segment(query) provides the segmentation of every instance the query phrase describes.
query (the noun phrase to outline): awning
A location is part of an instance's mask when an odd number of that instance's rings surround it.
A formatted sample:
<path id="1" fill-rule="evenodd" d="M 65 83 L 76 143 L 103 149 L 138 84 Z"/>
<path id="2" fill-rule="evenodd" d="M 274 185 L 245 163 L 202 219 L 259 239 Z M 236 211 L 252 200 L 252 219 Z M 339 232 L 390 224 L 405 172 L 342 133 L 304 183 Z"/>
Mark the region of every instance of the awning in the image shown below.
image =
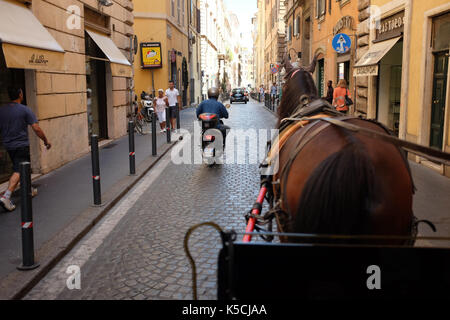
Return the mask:
<path id="1" fill-rule="evenodd" d="M 47 70 L 64 71 L 64 51 L 63 49 L 33 14 L 31 10 L 27 9 L 24 5 L 4 0 L 0 0 L 0 39 L 7 67 L 15 68 Z"/>
<path id="2" fill-rule="evenodd" d="M 86 31 L 92 39 L 98 46 L 106 56 L 111 63 L 111 70 L 113 76 L 124 77 L 132 77 L 132 70 L 130 62 L 128 60 L 110 38 L 104 35 L 98 33 L 91 30 L 86 30 Z"/>
<path id="3" fill-rule="evenodd" d="M 397 37 L 392 39 L 380 42 L 373 44 L 370 48 L 354 66 L 354 76 L 359 76 L 378 75 L 378 66 L 376 66 L 380 60 L 384 57 L 399 40 L 402 37 Z"/>

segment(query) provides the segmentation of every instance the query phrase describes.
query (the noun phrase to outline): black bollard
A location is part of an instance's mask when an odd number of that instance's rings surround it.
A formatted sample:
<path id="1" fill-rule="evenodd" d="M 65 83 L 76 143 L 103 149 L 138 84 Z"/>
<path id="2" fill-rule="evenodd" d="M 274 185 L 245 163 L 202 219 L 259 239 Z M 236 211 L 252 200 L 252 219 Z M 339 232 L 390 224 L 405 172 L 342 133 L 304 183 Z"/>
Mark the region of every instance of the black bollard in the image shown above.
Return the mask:
<path id="1" fill-rule="evenodd" d="M 171 121 L 169 109 L 171 107 L 167 107 L 169 108 L 166 108 L 166 129 L 167 143 L 170 143 L 171 141 Z"/>
<path id="2" fill-rule="evenodd" d="M 91 135 L 91 153 L 92 167 L 93 189 L 94 205 L 97 206 L 101 206 L 101 191 L 100 174 L 99 157 L 98 140 L 98 136 L 96 135 Z"/>
<path id="3" fill-rule="evenodd" d="M 153 113 L 152 116 L 151 128 L 152 132 L 152 156 L 157 156 L 157 144 L 156 127 L 156 122 L 157 118 L 156 113 Z"/>
<path id="4" fill-rule="evenodd" d="M 176 112 L 176 116 L 177 128 L 179 131 L 180 127 L 180 110 L 178 104 L 177 105 Z"/>
<path id="5" fill-rule="evenodd" d="M 129 121 L 128 125 L 129 137 L 129 159 L 130 175 L 135 175 L 136 171 L 135 166 L 135 150 L 134 131 L 134 123 L 133 121 Z"/>
<path id="6" fill-rule="evenodd" d="M 21 196 L 21 214 L 22 224 L 21 222 L 22 230 L 22 250 L 23 260 L 22 265 L 18 266 L 17 269 L 22 270 L 31 270 L 39 267 L 39 264 L 34 262 L 34 245 L 33 230 L 32 207 L 31 182 L 30 167 L 30 162 L 20 162 L 20 174 Z"/>

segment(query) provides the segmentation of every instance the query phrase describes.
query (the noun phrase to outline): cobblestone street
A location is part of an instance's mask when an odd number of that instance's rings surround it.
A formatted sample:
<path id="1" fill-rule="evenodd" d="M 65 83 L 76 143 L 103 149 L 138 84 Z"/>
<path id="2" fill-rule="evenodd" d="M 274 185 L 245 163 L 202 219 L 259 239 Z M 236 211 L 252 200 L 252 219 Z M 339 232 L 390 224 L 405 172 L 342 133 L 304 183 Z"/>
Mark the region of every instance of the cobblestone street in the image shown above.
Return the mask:
<path id="1" fill-rule="evenodd" d="M 166 155 L 167 165 L 130 208 L 124 207 L 127 212 L 118 212 L 124 216 L 111 232 L 98 239 L 98 233 L 102 234 L 102 224 L 108 224 L 108 221 L 103 221 L 87 235 L 81 243 L 77 246 L 28 294 L 27 299 L 192 299 L 191 268 L 183 249 L 183 238 L 188 228 L 198 223 L 209 221 L 214 221 L 224 229 L 233 229 L 242 233 L 245 229 L 244 212 L 250 209 L 257 196 L 259 183 L 258 164 L 224 164 L 209 168 L 204 165 L 175 165 L 170 160 L 170 155 Z M 221 246 L 219 233 L 211 227 L 203 227 L 194 232 L 189 242 L 198 270 L 198 294 L 200 299 L 216 299 L 216 274 L 218 251 Z M 276 118 L 259 104 L 249 103 L 247 104 L 233 104 L 230 110 L 230 118 L 224 122 L 234 129 L 252 129 L 274 128 Z M 65 273 L 68 266 L 75 264 L 81 267 L 81 290 L 67 290 L 66 281 L 69 275 Z M 143 180 L 150 179 L 158 168 L 151 170 Z M 80 265 L 80 256 L 87 260 L 84 264 Z M 191 110 L 192 124 L 194 120 L 194 109 Z M 135 194 L 138 186 L 128 194 Z"/>
<path id="2" fill-rule="evenodd" d="M 212 168 L 198 164 L 174 164 L 169 153 L 106 215 L 54 269 L 29 292 L 25 299 L 192 299 L 192 280 L 191 267 L 183 249 L 184 236 L 189 227 L 202 222 L 214 221 L 225 230 L 233 229 L 238 232 L 245 232 L 244 213 L 250 209 L 257 196 L 259 184 L 258 164 L 249 160 L 249 150 L 240 143 L 237 150 L 244 148 L 245 164 L 230 164 L 216 165 Z M 412 172 L 418 189 L 414 197 L 414 212 L 419 219 L 429 219 L 437 225 L 438 232 L 433 235 L 427 227 L 421 227 L 420 234 L 430 236 L 448 236 L 449 225 L 447 215 L 450 202 L 447 196 L 450 189 L 450 181 L 425 167 L 412 163 Z M 189 246 L 197 266 L 198 299 L 217 299 L 217 264 L 218 252 L 221 247 L 220 237 L 217 231 L 210 227 L 202 227 L 191 235 Z M 251 102 L 247 104 L 233 104 L 230 110 L 230 118 L 224 122 L 234 129 L 272 129 L 277 119 L 259 103 Z M 66 270 L 71 265 L 79 266 L 81 271 L 81 289 L 68 290 L 66 283 L 70 275 Z M 188 109 L 185 114 L 186 130 L 194 132 L 195 109 Z M 434 246 L 432 242 L 424 241 L 419 245 Z M 185 137 L 175 148 L 188 141 Z"/>

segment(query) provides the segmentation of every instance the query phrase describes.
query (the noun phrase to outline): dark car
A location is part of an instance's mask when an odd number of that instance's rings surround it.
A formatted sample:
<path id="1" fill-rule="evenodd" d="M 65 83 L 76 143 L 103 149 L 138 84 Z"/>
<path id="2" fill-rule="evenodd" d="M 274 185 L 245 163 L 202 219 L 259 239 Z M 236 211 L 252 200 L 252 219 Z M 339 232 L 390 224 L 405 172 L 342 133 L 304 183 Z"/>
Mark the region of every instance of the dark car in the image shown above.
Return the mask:
<path id="1" fill-rule="evenodd" d="M 247 96 L 245 94 L 245 90 L 244 90 L 240 88 L 237 88 L 232 90 L 230 98 L 230 104 L 232 104 L 234 102 L 243 102 L 246 104 L 248 100 Z"/>

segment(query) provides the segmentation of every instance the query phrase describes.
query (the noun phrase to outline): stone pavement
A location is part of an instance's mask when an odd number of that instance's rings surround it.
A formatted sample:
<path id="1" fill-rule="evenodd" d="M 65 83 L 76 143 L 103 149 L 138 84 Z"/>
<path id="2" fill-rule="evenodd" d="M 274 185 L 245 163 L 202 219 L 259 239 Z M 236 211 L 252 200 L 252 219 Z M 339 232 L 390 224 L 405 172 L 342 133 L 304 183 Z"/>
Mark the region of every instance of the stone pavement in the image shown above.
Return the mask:
<path id="1" fill-rule="evenodd" d="M 257 196 L 259 184 L 258 164 L 226 164 L 209 168 L 203 165 L 188 164 L 174 165 L 167 154 L 126 197 L 112 209 L 109 213 L 24 299 L 192 299 L 191 268 L 183 249 L 183 237 L 189 227 L 201 222 L 214 221 L 224 229 L 233 229 L 242 233 L 245 228 L 243 213 L 250 209 Z M 450 180 L 434 174 L 427 168 L 413 164 L 412 169 L 418 190 L 414 200 L 415 215 L 439 222 L 440 234 L 448 236 L 448 217 Z M 198 295 L 200 299 L 216 299 L 217 265 L 218 252 L 221 247 L 219 233 L 210 227 L 203 227 L 193 233 L 188 245 L 197 264 L 198 282 Z M 246 105 L 232 105 L 230 120 L 224 122 L 232 128 L 272 128 L 276 121 L 274 115 L 263 108 L 262 104 L 252 102 Z M 69 290 L 66 286 L 67 275 L 66 270 L 69 265 L 79 265 L 81 269 L 81 289 Z M 194 119 L 193 110 L 189 110 L 192 120 Z M 189 124 L 183 127 L 193 130 Z"/>
<path id="2" fill-rule="evenodd" d="M 64 271 L 72 263 L 70 258 L 81 246 L 85 246 L 87 252 L 93 248 L 90 242 L 74 248 L 62 262 L 30 292 L 26 299 L 44 299 L 48 298 L 69 299 L 192 299 L 191 283 L 191 269 L 183 249 L 183 237 L 188 228 L 198 223 L 209 221 L 215 221 L 224 229 L 233 229 L 243 232 L 245 228 L 244 213 L 250 209 L 257 196 L 259 184 L 258 164 L 224 164 L 209 168 L 203 165 L 176 165 L 169 161 L 167 166 L 102 242 L 81 269 L 81 290 L 62 289 L 68 276 Z M 203 227 L 193 233 L 189 242 L 198 270 L 198 294 L 200 299 L 216 299 L 216 274 L 218 251 L 221 246 L 219 234 L 213 228 Z M 230 112 L 231 116 L 225 123 L 233 128 L 273 128 L 276 118 L 256 103 L 244 105 L 233 104 Z M 85 238 L 95 235 L 96 229 L 93 229 Z"/>
<path id="3" fill-rule="evenodd" d="M 38 196 L 33 199 L 34 238 L 36 251 L 58 233 L 66 227 L 93 203 L 91 158 L 90 153 L 56 170 L 33 181 L 33 185 L 38 187 Z M 0 279 L 9 273 L 14 272 L 22 260 L 21 235 L 21 227 L 20 192 L 14 192 L 13 199 L 17 206 L 14 212 L 6 212 L 0 207 Z M 104 146 L 100 150 L 101 188 L 104 195 L 129 173 L 128 145 L 128 134 Z M 151 156 L 151 134 L 141 135 L 135 133 L 136 168 Z M 165 134 L 160 134 L 157 129 L 158 157 L 167 146 Z M 181 114 L 181 125 L 184 125 L 185 109 Z"/>

